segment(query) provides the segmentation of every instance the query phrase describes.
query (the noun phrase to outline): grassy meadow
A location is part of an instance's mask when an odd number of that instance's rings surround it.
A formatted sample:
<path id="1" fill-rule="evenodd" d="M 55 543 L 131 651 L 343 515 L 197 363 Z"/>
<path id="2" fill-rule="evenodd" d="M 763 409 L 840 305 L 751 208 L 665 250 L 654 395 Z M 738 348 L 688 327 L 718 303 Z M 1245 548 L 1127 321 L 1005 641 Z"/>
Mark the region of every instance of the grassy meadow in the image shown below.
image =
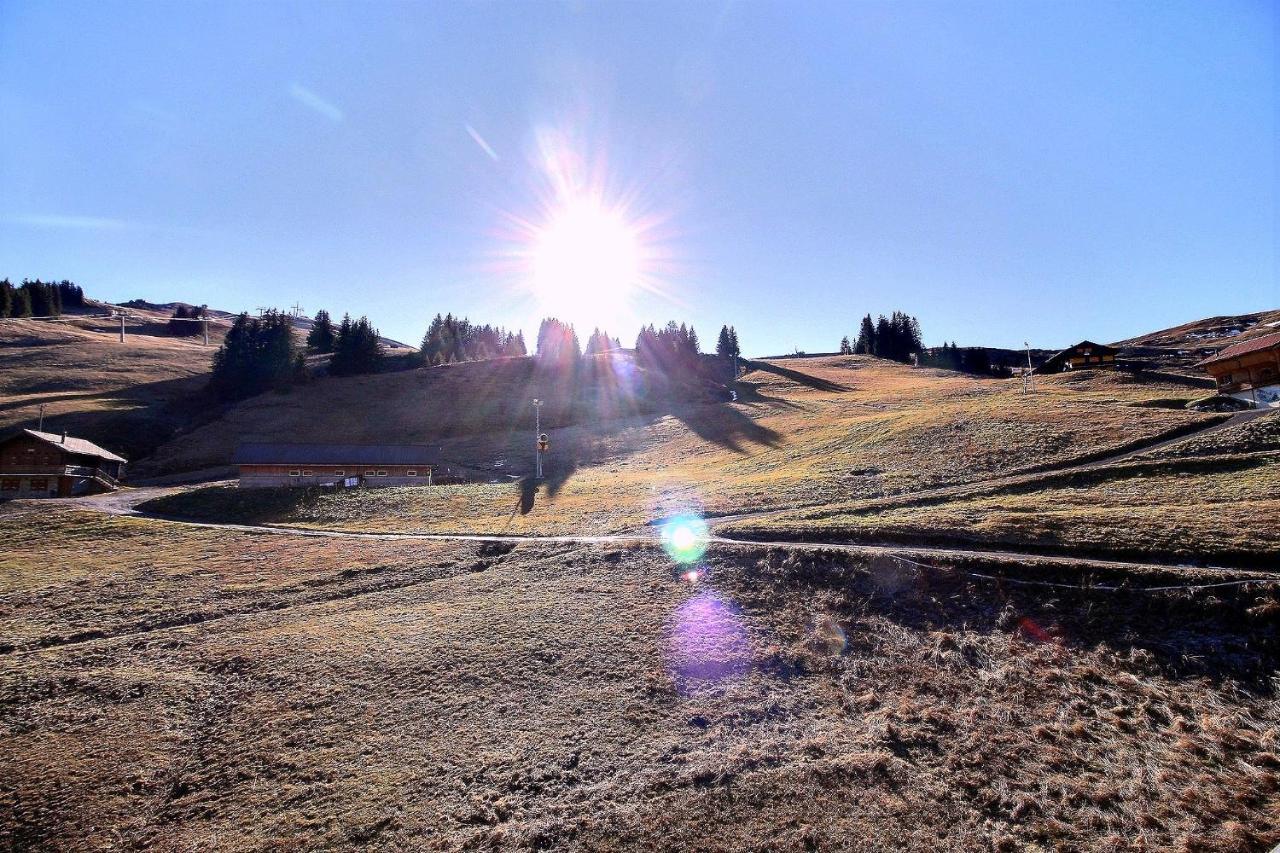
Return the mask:
<path id="1" fill-rule="evenodd" d="M 952 499 L 861 509 L 846 507 L 784 513 L 726 524 L 723 533 L 761 539 L 788 538 L 969 546 L 1159 562 L 1190 562 L 1273 568 L 1280 557 L 1280 528 L 1269 520 L 1280 518 L 1280 455 L 1269 454 L 1261 457 L 1123 464 L 1072 475 L 1048 476 L 1040 483 L 998 488 Z"/>
<path id="2" fill-rule="evenodd" d="M 676 404 L 660 396 L 641 399 L 627 394 L 626 372 L 595 377 L 585 398 L 564 392 L 565 405 L 544 409 L 544 428 L 552 436 L 546 482 L 531 494 L 509 480 L 531 467 L 531 412 L 527 402 L 559 380 L 521 359 L 423 369 L 404 373 L 326 381 L 288 395 L 265 395 L 234 408 L 226 417 L 172 441 L 155 459 L 155 472 L 225 464 L 240 438 L 318 441 L 334 435 L 425 443 L 437 449 L 443 464 L 459 459 L 498 482 L 458 487 L 361 491 L 350 495 L 238 496 L 223 487 L 167 500 L 151 507 L 185 516 L 360 530 L 563 534 L 627 531 L 685 510 L 716 515 L 857 501 L 1060 465 L 1214 422 L 1214 416 L 1139 405 L 1175 393 L 1179 386 L 1107 374 L 1043 378 L 1033 395 L 1023 395 L 1019 382 L 978 378 L 853 356 L 755 363 L 739 384 L 739 402 Z M 433 401 L 457 398 L 465 384 L 472 389 L 468 408 Z"/>
<path id="3" fill-rule="evenodd" d="M 1280 842 L 1280 719 L 1274 697 L 1279 600 L 1255 586 L 1170 594 L 1001 586 L 943 565 L 932 570 L 828 554 L 717 546 L 701 561 L 702 581 L 690 585 L 659 549 L 606 546 L 509 546 L 240 534 L 51 508 L 0 511 L 0 536 L 16 545 L 0 558 L 0 847 L 43 850 L 376 848 L 383 849 L 824 849 L 852 844 L 867 850 L 1073 849 L 1254 850 Z M 1143 584 L 1177 582 L 1179 576 L 1152 572 Z"/>

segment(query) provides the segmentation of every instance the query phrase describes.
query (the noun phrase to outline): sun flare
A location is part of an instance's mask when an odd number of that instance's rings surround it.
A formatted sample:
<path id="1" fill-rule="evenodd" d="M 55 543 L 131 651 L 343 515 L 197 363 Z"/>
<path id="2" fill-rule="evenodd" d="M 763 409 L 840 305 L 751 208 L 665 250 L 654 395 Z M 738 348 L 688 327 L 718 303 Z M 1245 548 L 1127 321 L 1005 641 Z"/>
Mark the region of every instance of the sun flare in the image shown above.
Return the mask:
<path id="1" fill-rule="evenodd" d="M 622 215 L 591 201 L 578 201 L 563 206 L 534 236 L 532 256 L 532 288 L 543 309 L 559 316 L 605 325 L 625 319 L 629 301 L 640 282 L 642 271 L 640 243 L 636 230 L 627 223 Z"/>

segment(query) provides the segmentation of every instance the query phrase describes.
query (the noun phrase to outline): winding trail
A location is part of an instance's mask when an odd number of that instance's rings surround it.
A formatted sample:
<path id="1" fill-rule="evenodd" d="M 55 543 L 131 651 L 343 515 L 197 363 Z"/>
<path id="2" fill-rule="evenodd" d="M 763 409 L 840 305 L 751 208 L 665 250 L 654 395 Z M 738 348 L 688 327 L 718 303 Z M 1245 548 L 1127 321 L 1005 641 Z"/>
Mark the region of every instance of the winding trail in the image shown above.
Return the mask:
<path id="1" fill-rule="evenodd" d="M 1135 574 L 1176 572 L 1189 575 L 1189 587 L 1218 582 L 1280 582 L 1275 573 L 1219 566 L 1199 566 L 1125 561 L 1066 555 L 989 549 L 963 546 L 918 546 L 890 542 L 860 543 L 833 541 L 759 540 L 711 534 L 707 540 L 710 545 L 741 548 L 772 548 L 799 551 L 823 550 L 870 556 L 897 556 L 913 561 L 936 559 L 974 559 L 995 565 L 1024 566 L 1029 563 Z M 116 516 L 140 518 L 165 524 L 248 534 L 399 541 L 449 541 L 479 543 L 613 545 L 660 546 L 658 532 L 559 535 L 356 531 L 332 529 L 226 523 L 190 520 L 141 511 L 137 507 L 144 502 L 190 488 L 190 486 L 127 488 L 117 492 L 72 500 L 76 506 Z M 767 515 L 774 511 L 762 511 L 757 515 Z"/>

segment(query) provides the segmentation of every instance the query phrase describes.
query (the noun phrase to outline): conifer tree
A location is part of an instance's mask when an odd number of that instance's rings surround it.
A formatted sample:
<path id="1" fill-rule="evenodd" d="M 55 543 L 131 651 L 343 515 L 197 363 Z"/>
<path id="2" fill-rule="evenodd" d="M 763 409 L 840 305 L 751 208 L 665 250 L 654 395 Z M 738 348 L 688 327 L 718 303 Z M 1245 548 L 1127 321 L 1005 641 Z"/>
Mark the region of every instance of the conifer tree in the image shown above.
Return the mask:
<path id="1" fill-rule="evenodd" d="M 255 319 L 243 313 L 236 318 L 214 357 L 210 389 L 225 399 L 241 399 L 275 388 L 284 388 L 299 378 L 299 352 L 294 339 L 292 320 L 285 314 L 272 310 Z"/>
<path id="2" fill-rule="evenodd" d="M 564 323 L 556 318 L 550 317 L 543 320 L 539 329 L 536 354 L 539 359 L 549 363 L 565 364 L 575 362 L 581 357 L 581 349 L 579 340 L 573 325 Z"/>
<path id="3" fill-rule="evenodd" d="M 329 313 L 321 308 L 314 317 L 312 329 L 307 334 L 307 345 L 319 353 L 332 353 L 335 345 L 335 333 Z"/>
<path id="4" fill-rule="evenodd" d="M 355 322 L 351 321 L 349 315 L 345 315 L 334 344 L 334 351 L 330 361 L 329 370 L 332 375 L 341 376 L 375 372 L 381 367 L 383 353 L 378 332 L 364 316 Z"/>
<path id="5" fill-rule="evenodd" d="M 13 290 L 13 302 L 10 313 L 11 317 L 21 318 L 33 316 L 32 307 L 29 290 L 24 287 L 18 287 Z"/>
<path id="6" fill-rule="evenodd" d="M 876 328 L 869 313 L 862 319 L 858 338 L 853 350 L 858 354 L 872 355 L 876 354 Z"/>
<path id="7" fill-rule="evenodd" d="M 727 325 L 723 325 L 718 336 L 716 346 L 716 353 L 720 358 L 725 359 L 732 358 L 732 343 Z"/>

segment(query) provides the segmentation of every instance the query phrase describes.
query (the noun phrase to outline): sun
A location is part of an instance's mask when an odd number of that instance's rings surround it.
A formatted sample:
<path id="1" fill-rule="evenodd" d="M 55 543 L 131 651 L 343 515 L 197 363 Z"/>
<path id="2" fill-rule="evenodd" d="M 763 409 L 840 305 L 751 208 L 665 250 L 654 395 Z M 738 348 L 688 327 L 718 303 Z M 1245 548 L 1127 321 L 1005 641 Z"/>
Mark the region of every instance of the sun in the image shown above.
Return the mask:
<path id="1" fill-rule="evenodd" d="M 623 215 L 591 200 L 580 200 L 566 204 L 552 214 L 546 224 L 534 232 L 532 246 L 532 288 L 543 310 L 567 320 L 604 327 L 627 319 L 629 301 L 639 286 L 643 271 L 639 236 Z"/>

